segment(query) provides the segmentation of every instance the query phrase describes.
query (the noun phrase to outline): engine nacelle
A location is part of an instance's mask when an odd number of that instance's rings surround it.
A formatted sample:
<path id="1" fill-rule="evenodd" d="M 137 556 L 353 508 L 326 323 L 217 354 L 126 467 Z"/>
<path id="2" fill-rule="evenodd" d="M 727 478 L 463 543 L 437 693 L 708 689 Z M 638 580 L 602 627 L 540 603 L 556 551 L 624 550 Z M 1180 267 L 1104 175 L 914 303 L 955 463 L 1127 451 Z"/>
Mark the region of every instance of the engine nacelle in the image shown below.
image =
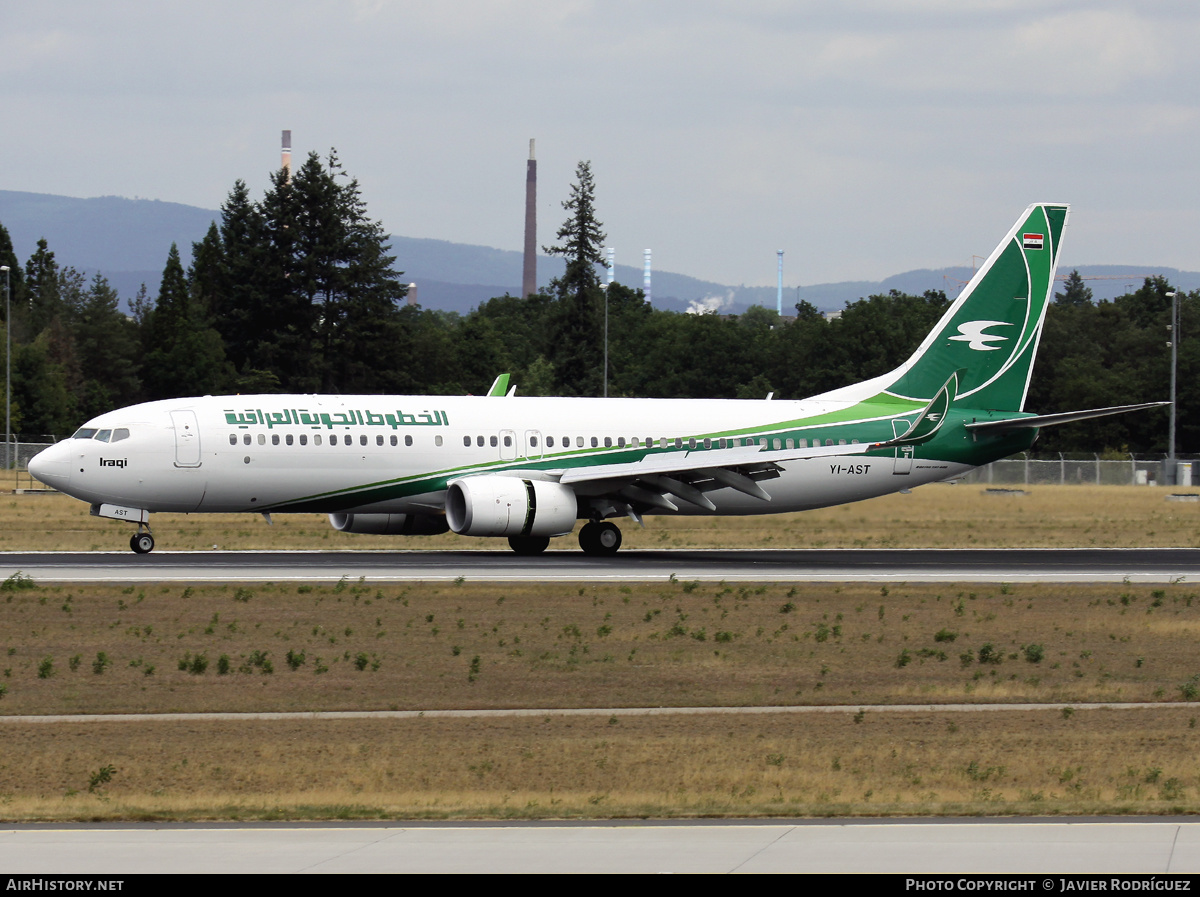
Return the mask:
<path id="1" fill-rule="evenodd" d="M 450 528 L 458 534 L 476 536 L 558 536 L 573 531 L 578 516 L 576 496 L 571 488 L 552 482 L 495 475 L 481 475 L 452 480 L 448 485 L 446 499 L 446 518 Z"/>
<path id="2" fill-rule="evenodd" d="M 444 516 L 428 515 L 364 513 L 341 513 L 328 515 L 332 527 L 339 532 L 363 534 L 396 535 L 436 535 L 446 532 L 449 528 Z"/>

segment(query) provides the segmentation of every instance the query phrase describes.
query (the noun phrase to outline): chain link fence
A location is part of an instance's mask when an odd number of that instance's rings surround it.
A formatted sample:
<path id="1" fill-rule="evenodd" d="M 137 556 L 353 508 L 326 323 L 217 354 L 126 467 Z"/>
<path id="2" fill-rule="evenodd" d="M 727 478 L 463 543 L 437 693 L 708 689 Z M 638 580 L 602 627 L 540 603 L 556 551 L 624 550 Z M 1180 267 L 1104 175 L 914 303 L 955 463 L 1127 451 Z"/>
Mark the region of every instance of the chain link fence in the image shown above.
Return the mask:
<path id="1" fill-rule="evenodd" d="M 1127 455 L 1123 457 L 1062 453 L 1051 455 L 1037 455 L 1026 453 L 977 468 L 959 481 L 997 486 L 1030 485 L 1165 485 L 1184 487 L 1200 484 L 1200 455 L 1190 454 L 1178 455 L 1173 465 L 1164 455 Z"/>
<path id="2" fill-rule="evenodd" d="M 18 435 L 14 433 L 12 441 L 0 449 L 0 464 L 4 465 L 0 471 L 12 479 L 3 480 L 6 484 L 0 488 L 6 488 L 9 484 L 14 491 L 52 491 L 29 475 L 27 468 L 30 459 L 42 450 L 59 441 L 61 437 L 51 434 Z"/>

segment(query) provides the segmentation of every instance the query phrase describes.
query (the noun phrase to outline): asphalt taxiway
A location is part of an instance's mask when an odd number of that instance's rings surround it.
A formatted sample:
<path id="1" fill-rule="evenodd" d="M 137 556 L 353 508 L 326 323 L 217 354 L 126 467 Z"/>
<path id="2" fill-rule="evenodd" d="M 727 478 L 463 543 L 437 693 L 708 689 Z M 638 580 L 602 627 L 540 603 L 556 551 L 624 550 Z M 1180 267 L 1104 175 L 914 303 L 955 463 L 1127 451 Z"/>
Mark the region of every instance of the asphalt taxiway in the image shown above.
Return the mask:
<path id="1" fill-rule="evenodd" d="M 579 551 L 549 551 L 532 559 L 503 551 L 255 551 L 155 552 L 144 556 L 126 552 L 0 552 L 0 579 L 19 572 L 42 582 L 168 582 L 329 581 L 364 578 L 371 582 L 455 580 L 509 582 L 554 581 L 650 581 L 670 579 L 726 581 L 1089 582 L 1200 582 L 1200 549 L 1138 549 L 804 549 L 760 550 L 629 550 L 610 557 L 590 557 Z"/>

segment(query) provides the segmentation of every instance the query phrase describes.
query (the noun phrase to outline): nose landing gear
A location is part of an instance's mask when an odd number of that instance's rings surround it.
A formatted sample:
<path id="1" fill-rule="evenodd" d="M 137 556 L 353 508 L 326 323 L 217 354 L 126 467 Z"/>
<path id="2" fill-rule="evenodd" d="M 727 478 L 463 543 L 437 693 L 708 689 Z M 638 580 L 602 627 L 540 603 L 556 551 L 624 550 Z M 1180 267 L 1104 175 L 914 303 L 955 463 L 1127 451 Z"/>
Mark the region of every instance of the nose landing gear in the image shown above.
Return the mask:
<path id="1" fill-rule="evenodd" d="M 155 541 L 153 535 L 147 530 L 140 530 L 130 538 L 130 547 L 133 552 L 140 554 L 146 554 L 152 551 L 155 545 Z"/>

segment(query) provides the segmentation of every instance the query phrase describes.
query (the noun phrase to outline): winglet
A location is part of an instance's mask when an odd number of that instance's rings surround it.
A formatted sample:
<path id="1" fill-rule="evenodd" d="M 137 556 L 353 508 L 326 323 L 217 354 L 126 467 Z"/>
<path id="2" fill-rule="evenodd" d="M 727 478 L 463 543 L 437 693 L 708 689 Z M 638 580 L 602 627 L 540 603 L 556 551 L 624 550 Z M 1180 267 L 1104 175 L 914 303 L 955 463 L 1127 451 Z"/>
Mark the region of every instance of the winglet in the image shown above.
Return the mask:
<path id="1" fill-rule="evenodd" d="M 503 373 L 497 376 L 486 395 L 489 397 L 504 397 L 507 393 L 510 376 L 510 373 Z"/>
<path id="2" fill-rule="evenodd" d="M 960 369 L 955 371 L 943 385 L 909 428 L 902 434 L 891 440 L 873 445 L 872 448 L 883 448 L 920 445 L 932 439 L 940 429 L 957 394 L 959 378 L 964 371 Z"/>

